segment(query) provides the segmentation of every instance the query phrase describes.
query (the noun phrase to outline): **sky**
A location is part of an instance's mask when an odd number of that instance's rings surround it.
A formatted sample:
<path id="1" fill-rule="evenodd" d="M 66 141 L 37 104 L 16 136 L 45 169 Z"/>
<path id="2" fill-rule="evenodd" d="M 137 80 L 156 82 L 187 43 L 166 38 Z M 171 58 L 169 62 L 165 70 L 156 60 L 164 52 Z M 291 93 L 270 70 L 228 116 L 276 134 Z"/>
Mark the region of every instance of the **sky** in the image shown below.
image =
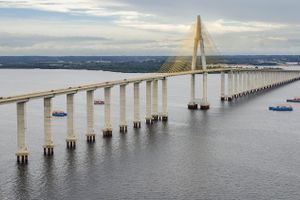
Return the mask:
<path id="1" fill-rule="evenodd" d="M 272 55 L 300 54 L 300 0 L 294 0 L 0 0 L 0 56 L 13 55 L 44 55 L 48 56 L 73 55 L 95 56 L 100 55 L 114 55 L 118 56 L 129 55 L 172 55 L 180 48 L 178 44 L 188 33 L 198 14 L 201 18 L 219 51 L 223 55 L 265 54 Z"/>

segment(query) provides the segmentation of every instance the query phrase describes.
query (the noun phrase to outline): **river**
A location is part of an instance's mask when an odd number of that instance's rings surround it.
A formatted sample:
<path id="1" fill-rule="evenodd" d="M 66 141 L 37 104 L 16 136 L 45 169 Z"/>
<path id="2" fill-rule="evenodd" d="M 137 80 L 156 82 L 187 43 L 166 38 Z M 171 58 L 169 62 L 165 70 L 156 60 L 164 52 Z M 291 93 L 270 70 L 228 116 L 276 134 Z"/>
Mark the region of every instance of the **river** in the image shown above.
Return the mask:
<path id="1" fill-rule="evenodd" d="M 77 148 L 73 151 L 67 150 L 65 142 L 66 134 L 66 118 L 53 118 L 54 156 L 48 159 L 42 154 L 43 136 L 43 100 L 32 100 L 27 105 L 27 121 L 26 144 L 30 153 L 28 165 L 18 166 L 16 162 L 16 104 L 0 105 L 0 200 L 21 199 L 47 199 L 51 200 L 62 199 L 175 199 L 240 199 L 244 200 L 273 199 L 300 199 L 300 104 L 293 104 L 294 112 L 270 112 L 267 106 L 283 103 L 288 98 L 300 95 L 300 82 L 296 82 L 255 95 L 242 98 L 232 102 L 223 102 L 219 101 L 220 85 L 220 76 L 215 74 L 209 76 L 209 86 L 208 90 L 211 109 L 207 111 L 196 110 L 192 111 L 187 109 L 190 93 L 190 76 L 168 78 L 168 91 L 169 119 L 167 123 L 158 122 L 150 126 L 146 126 L 144 118 L 145 114 L 145 83 L 141 83 L 141 104 L 142 128 L 138 130 L 132 129 L 133 109 L 133 84 L 127 85 L 127 118 L 129 129 L 127 134 L 120 134 L 118 130 L 119 114 L 119 87 L 114 87 L 112 91 L 112 109 L 113 137 L 109 139 L 102 138 L 103 116 L 103 106 L 95 106 L 95 130 L 97 135 L 95 144 L 87 144 L 85 139 L 86 127 L 86 99 L 84 91 L 75 95 L 75 118 L 77 141 Z M 45 90 L 125 78 L 143 75 L 96 71 L 78 70 L 43 70 L 39 69 L 27 70 L 23 69 L 13 70 L 1 69 L 0 74 L 0 96 L 7 96 Z M 66 109 L 66 96 L 58 96 L 54 98 L 53 109 Z M 197 96 L 199 97 L 201 86 L 201 76 L 197 75 Z M 95 98 L 103 98 L 103 89 L 95 91 Z"/>

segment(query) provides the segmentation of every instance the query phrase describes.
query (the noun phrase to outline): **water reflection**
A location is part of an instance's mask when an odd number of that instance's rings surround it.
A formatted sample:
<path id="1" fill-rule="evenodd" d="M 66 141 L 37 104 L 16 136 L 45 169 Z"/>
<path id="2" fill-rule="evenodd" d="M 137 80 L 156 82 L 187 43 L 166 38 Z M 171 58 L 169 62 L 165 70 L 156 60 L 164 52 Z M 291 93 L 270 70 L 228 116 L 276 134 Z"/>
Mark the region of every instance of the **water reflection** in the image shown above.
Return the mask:
<path id="1" fill-rule="evenodd" d="M 15 193 L 16 197 L 15 199 L 21 199 L 19 200 L 26 199 L 31 199 L 30 193 L 31 195 L 30 186 L 30 181 L 28 169 L 28 165 L 16 165 L 15 183 L 17 185 L 13 188 L 15 189 L 14 195 Z"/>
<path id="2" fill-rule="evenodd" d="M 43 194 L 42 193 L 41 198 L 46 195 L 48 197 L 54 199 L 54 194 L 59 194 L 59 192 L 57 190 L 57 182 L 56 184 L 57 179 L 56 174 L 57 174 L 54 157 L 43 156 L 43 168 L 41 176 L 43 180 L 44 178 L 43 184 L 40 192 L 45 192 L 45 194 Z"/>

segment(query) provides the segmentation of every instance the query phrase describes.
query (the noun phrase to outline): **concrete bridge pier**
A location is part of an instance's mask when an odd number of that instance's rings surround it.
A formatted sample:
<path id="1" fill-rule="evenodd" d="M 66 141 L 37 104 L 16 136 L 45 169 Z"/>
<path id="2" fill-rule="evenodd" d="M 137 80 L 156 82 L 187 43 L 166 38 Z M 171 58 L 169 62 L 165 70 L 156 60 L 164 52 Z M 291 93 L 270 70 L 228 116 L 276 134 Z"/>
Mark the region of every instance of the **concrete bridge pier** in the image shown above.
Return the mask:
<path id="1" fill-rule="evenodd" d="M 228 85 L 227 89 L 228 89 L 227 99 L 228 101 L 232 101 L 233 99 L 233 72 L 231 71 L 229 72 L 228 73 L 228 77 L 227 81 L 228 79 L 228 84 L 226 85 Z"/>
<path id="2" fill-rule="evenodd" d="M 247 92 L 247 80 L 248 76 L 247 78 L 247 72 L 243 72 L 243 87 L 242 92 L 243 94 L 241 95 L 246 96 Z"/>
<path id="3" fill-rule="evenodd" d="M 195 100 L 195 74 L 192 74 L 191 77 L 191 87 L 190 102 L 188 104 L 188 109 L 193 109 L 191 110 L 196 109 L 198 108 L 197 102 L 196 104 Z"/>
<path id="4" fill-rule="evenodd" d="M 103 137 L 112 137 L 112 133 L 111 118 L 111 87 L 107 87 L 105 88 L 104 89 L 105 102 L 104 115 L 104 124 L 103 133 Z"/>
<path id="5" fill-rule="evenodd" d="M 134 121 L 133 119 L 134 128 L 141 128 L 140 111 L 140 101 L 139 86 L 140 82 L 135 82 L 134 85 Z"/>
<path id="6" fill-rule="evenodd" d="M 220 91 L 221 99 L 220 97 L 221 101 L 225 101 L 226 97 L 225 96 L 225 74 L 223 70 L 220 75 L 221 87 L 221 93 Z"/>
<path id="7" fill-rule="evenodd" d="M 158 116 L 159 118 L 158 111 L 158 80 L 153 80 L 152 93 L 152 120 L 154 121 L 158 121 Z"/>
<path id="8" fill-rule="evenodd" d="M 208 101 L 207 88 L 207 82 L 208 74 L 209 73 L 205 72 L 203 74 L 203 97 L 200 105 L 200 109 L 203 110 L 208 110 L 210 107 L 210 105 Z"/>
<path id="9" fill-rule="evenodd" d="M 266 89 L 270 88 L 270 73 L 265 72 L 265 79 L 266 85 Z"/>
<path id="10" fill-rule="evenodd" d="M 167 79 L 165 76 L 163 80 L 162 78 L 162 112 L 160 116 L 160 120 L 164 121 L 168 121 L 168 109 L 167 100 L 168 96 L 167 87 Z"/>
<path id="11" fill-rule="evenodd" d="M 71 94 L 67 94 L 67 133 L 66 144 L 68 149 L 75 149 L 76 147 L 76 139 L 74 127 L 74 94 L 76 93 L 69 93 Z"/>
<path id="12" fill-rule="evenodd" d="M 239 78 L 238 94 L 239 97 L 243 96 L 243 72 L 239 72 L 238 76 L 239 76 L 238 80 Z"/>
<path id="13" fill-rule="evenodd" d="M 248 93 L 252 94 L 254 91 L 254 74 L 253 76 L 254 72 L 249 72 L 249 88 L 250 92 Z"/>
<path id="14" fill-rule="evenodd" d="M 233 86 L 234 84 L 233 89 L 233 96 L 234 98 L 238 98 L 238 72 L 233 72 L 234 79 L 234 83 Z"/>
<path id="15" fill-rule="evenodd" d="M 126 113 L 126 84 L 122 84 L 124 85 L 120 85 L 120 126 L 119 124 L 120 132 L 122 133 L 126 133 L 127 131 Z"/>
<path id="16" fill-rule="evenodd" d="M 28 157 L 29 153 L 28 154 L 27 148 L 25 144 L 25 140 L 26 124 L 26 116 L 25 118 L 26 112 L 26 101 L 21 101 L 23 102 L 17 102 L 17 143 L 18 149 L 16 153 L 17 161 L 17 162 L 21 164 L 29 162 L 28 161 Z"/>
<path id="17" fill-rule="evenodd" d="M 247 84 L 246 82 L 247 88 L 247 94 L 250 94 L 251 92 L 251 72 L 246 72 L 247 74 Z"/>
<path id="18" fill-rule="evenodd" d="M 262 72 L 263 80 L 263 88 L 264 90 L 267 89 L 268 84 L 267 83 L 267 73 L 266 72 Z"/>
<path id="19" fill-rule="evenodd" d="M 146 118 L 146 124 L 152 124 L 153 122 L 152 115 L 151 110 L 152 112 L 151 103 L 151 88 L 152 82 L 151 80 L 147 80 L 146 83 L 146 115 L 145 120 Z"/>
<path id="20" fill-rule="evenodd" d="M 269 74 L 269 84 L 272 89 L 273 85 L 273 80 L 274 82 L 273 78 L 273 74 L 275 73 L 271 72 Z"/>
<path id="21" fill-rule="evenodd" d="M 255 88 L 254 87 L 255 91 L 256 93 L 259 89 L 259 76 L 258 78 L 259 73 L 258 72 L 254 72 L 254 78 L 255 76 L 254 80 Z"/>
<path id="22" fill-rule="evenodd" d="M 263 76 L 262 72 L 258 72 L 257 75 L 258 73 L 258 83 L 257 81 L 258 85 L 258 91 L 264 90 L 263 89 Z"/>
<path id="23" fill-rule="evenodd" d="M 94 90 L 89 90 L 86 92 L 87 108 L 87 129 L 86 136 L 87 142 L 91 143 L 95 142 L 96 136 L 94 129 Z"/>
<path id="24" fill-rule="evenodd" d="M 44 155 L 50 156 L 53 155 L 54 151 L 54 145 L 52 135 L 52 119 L 51 121 L 52 116 L 50 115 L 52 115 L 51 110 L 52 112 L 52 97 L 48 97 L 44 98 L 44 146 L 43 144 Z"/>

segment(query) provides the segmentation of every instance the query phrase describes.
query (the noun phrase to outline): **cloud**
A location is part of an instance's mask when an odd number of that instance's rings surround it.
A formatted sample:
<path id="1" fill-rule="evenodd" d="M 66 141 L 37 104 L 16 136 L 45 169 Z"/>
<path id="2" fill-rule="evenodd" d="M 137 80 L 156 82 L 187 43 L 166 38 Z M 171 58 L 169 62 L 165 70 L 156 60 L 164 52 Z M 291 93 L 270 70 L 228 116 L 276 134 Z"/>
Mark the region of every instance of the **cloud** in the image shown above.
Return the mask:
<path id="1" fill-rule="evenodd" d="M 151 21 L 147 21 L 141 20 L 138 18 L 134 18 L 131 16 L 129 17 L 122 17 L 118 20 L 113 21 L 117 24 L 117 25 L 125 27 L 140 29 L 154 31 L 165 32 L 182 33 L 187 32 L 190 27 L 189 25 L 179 24 L 167 24 Z"/>
<path id="2" fill-rule="evenodd" d="M 22 34 L 13 34 L 0 32 L 0 55 L 121 55 L 166 55 L 174 45 L 178 41 L 170 39 L 160 40 L 135 38 L 137 39 L 119 38 L 110 38 L 90 36 L 54 36 Z"/>
<path id="3" fill-rule="evenodd" d="M 225 21 L 224 19 L 220 19 L 213 22 L 207 22 L 206 25 L 208 30 L 212 33 L 221 33 L 221 34 L 233 32 L 240 32 L 238 33 L 247 32 L 258 32 L 274 30 L 279 29 L 286 27 L 286 25 L 282 24 L 271 23 L 261 22 L 253 22 L 229 21 Z"/>
<path id="4" fill-rule="evenodd" d="M 134 16 L 132 17 L 141 16 L 147 16 L 147 14 L 139 13 L 135 11 L 125 8 L 129 7 L 125 4 L 120 2 L 101 0 L 97 1 L 93 0 L 38 0 L 18 0 L 2 1 L 0 0 L 0 8 L 12 8 L 33 9 L 47 11 L 67 13 L 74 14 L 80 14 L 105 17 L 106 16 Z"/>
<path id="5" fill-rule="evenodd" d="M 20 34 L 15 34 L 1 33 L 0 31 L 0 38 L 1 38 L 0 42 L 0 46 L 3 47 L 28 47 L 32 46 L 36 44 L 53 42 L 58 43 L 65 43 L 63 44 L 69 43 L 73 43 L 94 42 L 105 42 L 110 41 L 110 39 L 102 37 L 88 36 L 52 36 L 40 35 Z"/>
<path id="6" fill-rule="evenodd" d="M 98 55 L 102 54 L 119 55 L 147 55 L 171 54 L 174 49 L 179 48 L 178 44 L 189 32 L 189 28 L 197 14 L 201 14 L 207 29 L 222 52 L 226 54 L 279 52 L 283 53 L 296 52 L 300 53 L 299 42 L 300 28 L 298 24 L 300 15 L 297 10 L 300 5 L 298 0 L 275 1 L 267 0 L 254 0 L 250 1 L 230 0 L 223 1 L 215 0 L 150 0 L 30 0 L 0 0 L 0 55 L 12 54 L 27 55 Z M 38 13 L 43 15 L 33 16 Z"/>

